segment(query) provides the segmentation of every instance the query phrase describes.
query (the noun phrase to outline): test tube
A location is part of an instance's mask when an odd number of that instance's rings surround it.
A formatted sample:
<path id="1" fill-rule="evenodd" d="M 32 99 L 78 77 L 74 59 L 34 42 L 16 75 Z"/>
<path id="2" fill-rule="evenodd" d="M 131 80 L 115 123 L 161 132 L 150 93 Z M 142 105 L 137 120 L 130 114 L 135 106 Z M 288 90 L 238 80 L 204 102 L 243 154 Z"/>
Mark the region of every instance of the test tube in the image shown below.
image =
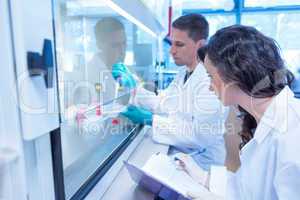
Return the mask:
<path id="1" fill-rule="evenodd" d="M 102 112 L 101 114 L 101 107 L 102 106 L 98 105 L 96 107 L 96 114 L 97 116 L 101 116 Z"/>

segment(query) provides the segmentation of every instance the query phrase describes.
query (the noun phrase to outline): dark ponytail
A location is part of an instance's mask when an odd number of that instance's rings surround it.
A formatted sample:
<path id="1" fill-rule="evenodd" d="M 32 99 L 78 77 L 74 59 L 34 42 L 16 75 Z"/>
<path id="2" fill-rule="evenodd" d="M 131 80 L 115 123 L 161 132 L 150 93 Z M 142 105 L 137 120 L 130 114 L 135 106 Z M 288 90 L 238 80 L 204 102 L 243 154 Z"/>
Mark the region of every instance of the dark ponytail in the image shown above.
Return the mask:
<path id="1" fill-rule="evenodd" d="M 220 75 L 225 82 L 233 82 L 245 93 L 252 97 L 259 98 L 264 98 L 276 96 L 286 85 L 290 85 L 294 78 L 293 74 L 289 70 L 285 68 L 283 59 L 281 57 L 279 48 L 274 40 L 264 35 L 252 27 L 238 25 L 234 25 L 218 30 L 214 36 L 212 36 L 206 48 L 206 54 L 216 68 L 217 68 Z M 239 107 L 241 114 L 240 116 L 242 120 L 242 129 L 239 134 L 242 140 L 240 147 L 242 147 L 253 138 L 255 130 L 257 126 L 256 120 L 247 111 L 240 107 Z"/>
<path id="2" fill-rule="evenodd" d="M 257 124 L 255 118 L 249 113 L 240 106 L 238 106 L 239 112 L 240 110 L 240 115 L 237 117 L 241 118 L 242 121 L 241 130 L 238 134 L 239 134 L 241 138 L 240 149 L 249 141 L 253 138 L 255 130 L 257 126 Z"/>

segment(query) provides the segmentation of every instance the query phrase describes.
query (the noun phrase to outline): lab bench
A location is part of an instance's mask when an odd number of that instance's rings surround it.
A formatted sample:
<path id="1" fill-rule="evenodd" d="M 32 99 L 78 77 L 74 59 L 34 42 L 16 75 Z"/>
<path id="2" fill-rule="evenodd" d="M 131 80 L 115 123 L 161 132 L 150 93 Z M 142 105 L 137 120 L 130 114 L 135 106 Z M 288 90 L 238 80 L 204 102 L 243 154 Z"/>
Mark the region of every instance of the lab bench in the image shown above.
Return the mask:
<path id="1" fill-rule="evenodd" d="M 151 137 L 151 133 L 152 129 L 148 127 L 144 127 L 142 131 L 140 140 L 138 144 L 132 144 L 132 147 L 129 146 L 129 152 L 131 147 L 135 149 L 129 153 L 128 159 L 121 158 L 120 162 L 122 163 L 117 175 L 111 179 L 113 179 L 106 190 L 103 192 L 102 197 L 98 198 L 100 187 L 96 185 L 94 189 L 85 199 L 88 200 L 94 200 L 98 199 L 105 200 L 112 200 L 110 199 L 119 200 L 149 200 L 154 198 L 154 194 L 151 193 L 138 186 L 131 178 L 127 170 L 123 164 L 123 160 L 127 160 L 127 161 L 136 165 L 142 167 L 145 163 L 150 157 L 152 155 L 158 152 L 167 153 L 168 147 L 167 145 L 158 144 L 153 141 Z M 135 140 L 139 140 L 138 138 Z"/>

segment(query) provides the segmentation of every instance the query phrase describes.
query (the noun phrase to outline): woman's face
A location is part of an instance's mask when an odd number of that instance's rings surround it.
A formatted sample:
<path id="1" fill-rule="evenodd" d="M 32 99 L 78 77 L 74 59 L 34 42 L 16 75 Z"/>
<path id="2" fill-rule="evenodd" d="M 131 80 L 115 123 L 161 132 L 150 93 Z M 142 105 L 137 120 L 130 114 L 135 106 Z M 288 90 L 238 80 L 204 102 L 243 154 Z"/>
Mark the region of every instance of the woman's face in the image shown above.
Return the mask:
<path id="1" fill-rule="evenodd" d="M 237 89 L 236 85 L 230 82 L 229 83 L 225 83 L 223 79 L 221 77 L 217 69 L 213 64 L 207 55 L 206 54 L 204 61 L 204 65 L 208 74 L 211 79 L 210 86 L 210 90 L 215 92 L 215 93 L 225 106 L 233 105 L 237 104 L 235 102 L 235 94 L 237 93 Z"/>

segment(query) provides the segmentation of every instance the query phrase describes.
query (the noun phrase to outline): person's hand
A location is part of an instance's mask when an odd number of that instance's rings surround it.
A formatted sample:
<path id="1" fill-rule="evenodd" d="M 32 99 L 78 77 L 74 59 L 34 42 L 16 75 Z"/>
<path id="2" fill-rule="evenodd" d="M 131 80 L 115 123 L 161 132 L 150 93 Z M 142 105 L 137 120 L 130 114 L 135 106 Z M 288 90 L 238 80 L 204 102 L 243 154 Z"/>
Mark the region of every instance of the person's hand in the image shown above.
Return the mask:
<path id="1" fill-rule="evenodd" d="M 131 105 L 130 104 L 127 108 L 127 110 L 123 112 L 121 112 L 121 116 L 122 115 L 130 119 L 133 123 L 140 124 L 148 125 L 152 125 L 153 115 L 149 110 L 139 107 Z"/>
<path id="2" fill-rule="evenodd" d="M 182 170 L 183 170 L 194 180 L 198 183 L 206 187 L 208 187 L 208 181 L 209 177 L 208 175 L 209 173 L 201 168 L 196 162 L 189 154 L 182 153 L 178 153 L 174 155 L 173 154 L 173 158 L 177 164 L 177 167 Z"/>
<path id="3" fill-rule="evenodd" d="M 137 84 L 132 73 L 129 70 L 123 63 L 117 63 L 112 66 L 112 75 L 115 80 L 119 82 L 121 86 L 126 87 L 130 89 L 135 88 Z"/>

